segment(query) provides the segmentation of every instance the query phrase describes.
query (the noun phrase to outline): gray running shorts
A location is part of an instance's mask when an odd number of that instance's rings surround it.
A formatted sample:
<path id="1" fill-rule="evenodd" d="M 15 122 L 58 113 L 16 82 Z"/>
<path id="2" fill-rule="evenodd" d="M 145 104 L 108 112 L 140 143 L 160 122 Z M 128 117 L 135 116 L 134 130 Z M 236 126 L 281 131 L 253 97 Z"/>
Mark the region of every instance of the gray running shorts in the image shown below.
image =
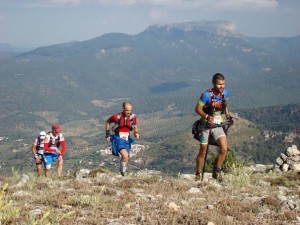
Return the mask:
<path id="1" fill-rule="evenodd" d="M 220 137 L 225 136 L 226 138 L 226 133 L 225 135 L 224 131 L 222 127 L 215 127 L 217 128 L 213 128 L 211 134 L 213 136 L 214 140 L 216 140 Z M 208 144 L 209 129 L 207 130 L 202 131 L 201 135 L 200 136 L 200 144 Z"/>

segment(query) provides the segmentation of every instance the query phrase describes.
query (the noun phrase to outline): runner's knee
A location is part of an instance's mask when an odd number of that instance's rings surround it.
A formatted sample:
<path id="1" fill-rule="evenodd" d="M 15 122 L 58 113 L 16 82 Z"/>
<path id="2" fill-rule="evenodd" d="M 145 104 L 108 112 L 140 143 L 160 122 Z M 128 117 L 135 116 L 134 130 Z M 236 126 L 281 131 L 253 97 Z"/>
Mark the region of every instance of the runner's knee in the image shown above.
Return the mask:
<path id="1" fill-rule="evenodd" d="M 227 147 L 225 148 L 226 147 L 221 147 L 219 151 L 220 154 L 226 154 L 227 152 Z"/>
<path id="2" fill-rule="evenodd" d="M 121 151 L 120 149 L 120 153 L 122 157 L 122 159 L 128 159 L 128 153 L 126 149 L 122 149 Z"/>
<path id="3" fill-rule="evenodd" d="M 198 157 L 205 157 L 207 150 L 200 150 L 198 154 Z"/>

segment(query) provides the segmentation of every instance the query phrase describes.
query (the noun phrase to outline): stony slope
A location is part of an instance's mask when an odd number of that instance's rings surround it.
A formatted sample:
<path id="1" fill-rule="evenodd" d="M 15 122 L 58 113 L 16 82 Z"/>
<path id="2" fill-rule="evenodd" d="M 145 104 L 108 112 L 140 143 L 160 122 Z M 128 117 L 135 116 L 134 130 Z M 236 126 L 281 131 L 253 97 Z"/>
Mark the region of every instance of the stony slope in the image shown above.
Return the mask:
<path id="1" fill-rule="evenodd" d="M 299 198 L 300 174 L 294 173 L 255 173 L 249 168 L 240 167 L 225 176 L 224 182 L 219 183 L 210 178 L 212 174 L 206 174 L 203 182 L 193 180 L 194 175 L 182 174 L 176 178 L 162 177 L 159 171 L 144 170 L 124 177 L 102 169 L 96 169 L 92 170 L 82 169 L 72 175 L 59 178 L 38 178 L 31 174 L 16 175 L 12 177 L 0 177 L 0 187 L 7 183 L 9 187 L 2 191 L 0 202 L 0 224 L 44 224 L 48 223 L 55 224 L 103 224 L 112 225 L 135 224 L 188 224 L 192 225 L 221 224 L 231 225 L 266 224 L 278 225 L 287 224 L 300 224 L 300 203 Z M 10 205 L 4 208 L 2 204 L 6 204 L 12 200 Z"/>

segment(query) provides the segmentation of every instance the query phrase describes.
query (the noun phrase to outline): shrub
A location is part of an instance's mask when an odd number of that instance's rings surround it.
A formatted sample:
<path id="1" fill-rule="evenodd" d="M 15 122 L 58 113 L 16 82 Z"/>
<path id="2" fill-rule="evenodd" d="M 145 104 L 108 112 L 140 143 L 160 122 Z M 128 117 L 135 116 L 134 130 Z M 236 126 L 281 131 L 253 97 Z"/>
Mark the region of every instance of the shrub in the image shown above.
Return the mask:
<path id="1" fill-rule="evenodd" d="M 10 224 L 15 216 L 16 218 L 21 210 L 19 208 L 15 208 L 12 204 L 12 203 L 11 199 L 7 204 L 6 201 L 4 199 L 5 192 L 7 191 L 8 183 L 6 183 L 2 188 L 2 189 L 0 193 L 0 224 Z"/>

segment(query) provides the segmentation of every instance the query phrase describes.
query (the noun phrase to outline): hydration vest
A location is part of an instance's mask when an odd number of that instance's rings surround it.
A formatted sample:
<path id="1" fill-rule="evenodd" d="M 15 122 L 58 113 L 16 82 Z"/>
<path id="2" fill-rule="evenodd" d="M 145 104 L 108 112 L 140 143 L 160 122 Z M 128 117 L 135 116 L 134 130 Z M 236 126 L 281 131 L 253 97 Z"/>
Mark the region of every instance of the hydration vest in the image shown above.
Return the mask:
<path id="1" fill-rule="evenodd" d="M 37 141 L 36 150 L 39 151 L 40 150 L 44 150 L 44 144 L 41 138 L 40 137 L 40 136 L 37 137 Z"/>
<path id="2" fill-rule="evenodd" d="M 119 113 L 117 117 L 117 121 L 116 121 L 114 126 L 112 127 L 112 131 L 118 133 L 120 128 L 126 127 L 131 131 L 132 131 L 135 124 L 133 120 L 133 119 L 135 115 L 136 114 L 130 114 L 130 116 L 126 117 L 127 116 L 122 116 L 122 113 Z"/>
<path id="3" fill-rule="evenodd" d="M 210 95 L 210 101 L 209 105 L 205 105 L 203 106 L 203 110 L 206 114 L 213 115 L 214 112 L 217 111 L 221 111 L 221 114 L 224 114 L 227 105 L 226 104 L 226 100 L 224 94 L 224 92 L 222 92 L 221 99 L 221 101 L 216 98 L 215 94 L 214 94 L 212 89 L 210 89 L 206 91 L 208 91 Z"/>
<path id="4" fill-rule="evenodd" d="M 54 137 L 51 132 L 48 132 L 49 138 L 50 136 L 49 143 L 49 147 L 52 148 L 50 147 L 54 148 L 57 147 L 55 148 L 59 148 L 60 144 L 60 135 L 59 133 L 57 137 Z"/>

